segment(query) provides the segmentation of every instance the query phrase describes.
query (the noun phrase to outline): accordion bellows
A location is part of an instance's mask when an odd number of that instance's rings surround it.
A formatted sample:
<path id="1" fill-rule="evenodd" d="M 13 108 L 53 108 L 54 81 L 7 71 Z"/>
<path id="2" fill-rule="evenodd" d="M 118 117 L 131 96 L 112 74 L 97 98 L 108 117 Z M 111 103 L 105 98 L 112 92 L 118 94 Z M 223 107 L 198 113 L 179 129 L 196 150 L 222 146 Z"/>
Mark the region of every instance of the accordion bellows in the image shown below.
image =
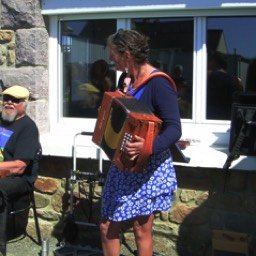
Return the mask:
<path id="1" fill-rule="evenodd" d="M 147 166 L 149 158 L 152 153 L 152 145 L 154 140 L 160 132 L 162 121 L 157 117 L 140 101 L 131 96 L 122 93 L 118 91 L 114 92 L 105 92 L 102 101 L 94 131 L 92 139 L 94 143 L 98 145 L 103 150 L 110 160 L 114 162 L 121 171 L 127 169 L 133 171 L 137 171 L 145 169 Z M 132 141 L 135 135 L 145 138 L 144 148 L 143 151 L 137 159 L 132 162 L 127 160 L 125 156 L 125 144 L 127 140 Z"/>

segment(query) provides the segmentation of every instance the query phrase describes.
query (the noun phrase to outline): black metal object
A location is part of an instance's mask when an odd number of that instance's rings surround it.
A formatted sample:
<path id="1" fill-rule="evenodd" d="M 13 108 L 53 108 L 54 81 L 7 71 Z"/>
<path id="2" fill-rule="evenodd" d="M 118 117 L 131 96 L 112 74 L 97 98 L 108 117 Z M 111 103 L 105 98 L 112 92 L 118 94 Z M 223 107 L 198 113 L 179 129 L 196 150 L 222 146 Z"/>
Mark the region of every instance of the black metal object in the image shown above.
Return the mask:
<path id="1" fill-rule="evenodd" d="M 11 239 L 17 237 L 23 233 L 24 235 L 28 235 L 33 241 L 39 245 L 41 245 L 41 241 L 42 242 L 40 229 L 36 207 L 34 195 L 34 190 L 29 193 L 21 196 L 9 202 L 10 209 L 9 212 L 9 221 L 11 221 L 10 226 L 11 223 L 10 231 L 8 228 L 8 238 Z M 28 213 L 30 208 L 32 208 L 33 212 L 35 226 L 37 237 L 37 241 L 31 237 L 31 236 L 26 233 L 26 228 L 28 221 Z"/>
<path id="2" fill-rule="evenodd" d="M 95 148 L 97 151 L 97 156 L 99 163 L 99 174 L 97 175 L 95 171 L 81 171 L 77 169 L 77 149 L 80 147 L 91 147 L 84 145 L 78 145 L 77 141 L 79 136 L 92 136 L 93 132 L 82 131 L 82 132 L 75 134 L 72 147 L 73 168 L 70 173 L 69 183 L 70 195 L 69 201 L 70 203 L 70 209 L 69 213 L 64 222 L 62 235 L 61 240 L 61 244 L 71 244 L 75 242 L 79 231 L 79 226 L 87 226 L 94 227 L 98 228 L 98 224 L 93 222 L 93 201 L 94 189 L 97 182 L 98 175 L 101 179 L 97 184 L 102 185 L 104 184 L 102 170 L 102 161 L 103 161 L 100 149 L 95 146 Z M 86 183 L 89 185 L 88 198 L 88 211 L 89 213 L 87 217 L 88 221 L 80 221 L 76 219 L 75 212 L 76 205 L 75 202 L 76 199 L 74 194 L 75 190 L 75 184 Z M 80 196 L 80 186 L 78 186 L 78 192 Z"/>
<path id="3" fill-rule="evenodd" d="M 239 150 L 240 155 L 256 155 L 256 93 L 240 93 L 242 92 L 234 94 L 234 102 L 232 108 L 231 123 L 230 138 L 229 149 L 231 153 L 237 141 L 240 136 L 241 130 L 243 130 L 243 140 L 240 145 Z"/>
<path id="4" fill-rule="evenodd" d="M 230 174 L 230 170 L 229 169 L 233 161 L 238 158 L 242 155 L 248 155 L 246 156 L 255 155 L 256 157 L 256 93 L 241 92 L 234 94 L 234 102 L 232 106 L 231 125 L 229 147 L 229 154 L 225 163 L 223 167 L 225 171 L 224 190 L 225 191 L 227 181 Z"/>
<path id="5" fill-rule="evenodd" d="M 173 144 L 170 148 L 172 154 L 173 160 L 174 162 L 189 163 L 190 159 L 190 158 L 185 156 L 182 151 L 179 145 L 177 144 L 179 143 L 174 143 L 176 144 Z"/>

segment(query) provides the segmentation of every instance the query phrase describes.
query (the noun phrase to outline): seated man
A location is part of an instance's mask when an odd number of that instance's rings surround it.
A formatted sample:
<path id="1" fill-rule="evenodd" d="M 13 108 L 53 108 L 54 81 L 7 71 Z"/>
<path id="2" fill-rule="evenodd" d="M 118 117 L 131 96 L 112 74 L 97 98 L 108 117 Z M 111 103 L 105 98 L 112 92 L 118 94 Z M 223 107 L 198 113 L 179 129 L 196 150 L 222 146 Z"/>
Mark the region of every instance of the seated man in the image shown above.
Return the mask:
<path id="1" fill-rule="evenodd" d="M 27 103 L 28 105 L 29 92 L 26 88 L 16 85 L 15 85 L 8 88 L 2 92 L 3 96 L 2 112 L 0 119 L 0 255 L 6 255 L 6 232 L 7 208 L 8 200 L 27 193 L 31 191 L 38 174 L 38 161 L 41 154 L 41 149 L 39 139 L 39 132 L 35 123 L 26 113 Z"/>

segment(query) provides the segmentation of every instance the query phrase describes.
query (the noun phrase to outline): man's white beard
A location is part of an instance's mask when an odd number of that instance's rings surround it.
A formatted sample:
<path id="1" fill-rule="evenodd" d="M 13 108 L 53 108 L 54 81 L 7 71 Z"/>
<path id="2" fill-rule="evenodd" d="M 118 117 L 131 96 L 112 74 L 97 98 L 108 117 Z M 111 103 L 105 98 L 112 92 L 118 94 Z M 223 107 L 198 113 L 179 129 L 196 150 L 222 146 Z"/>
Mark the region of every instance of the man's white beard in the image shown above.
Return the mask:
<path id="1" fill-rule="evenodd" d="M 2 113 L 2 119 L 5 121 L 11 122 L 15 121 L 17 114 L 17 110 L 15 109 L 14 108 L 12 113 L 6 113 L 5 108 L 3 108 Z"/>

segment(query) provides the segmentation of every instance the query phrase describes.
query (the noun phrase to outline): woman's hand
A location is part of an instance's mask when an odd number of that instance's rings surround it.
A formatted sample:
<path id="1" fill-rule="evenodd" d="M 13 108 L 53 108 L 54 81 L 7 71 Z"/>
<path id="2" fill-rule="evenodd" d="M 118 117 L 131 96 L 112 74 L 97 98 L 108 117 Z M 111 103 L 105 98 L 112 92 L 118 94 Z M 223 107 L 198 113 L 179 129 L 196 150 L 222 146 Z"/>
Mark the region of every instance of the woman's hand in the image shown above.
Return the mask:
<path id="1" fill-rule="evenodd" d="M 136 135 L 135 134 L 134 140 L 131 142 L 127 141 L 126 144 L 126 156 L 127 160 L 132 161 L 136 160 L 142 151 L 144 146 L 145 139 Z"/>

